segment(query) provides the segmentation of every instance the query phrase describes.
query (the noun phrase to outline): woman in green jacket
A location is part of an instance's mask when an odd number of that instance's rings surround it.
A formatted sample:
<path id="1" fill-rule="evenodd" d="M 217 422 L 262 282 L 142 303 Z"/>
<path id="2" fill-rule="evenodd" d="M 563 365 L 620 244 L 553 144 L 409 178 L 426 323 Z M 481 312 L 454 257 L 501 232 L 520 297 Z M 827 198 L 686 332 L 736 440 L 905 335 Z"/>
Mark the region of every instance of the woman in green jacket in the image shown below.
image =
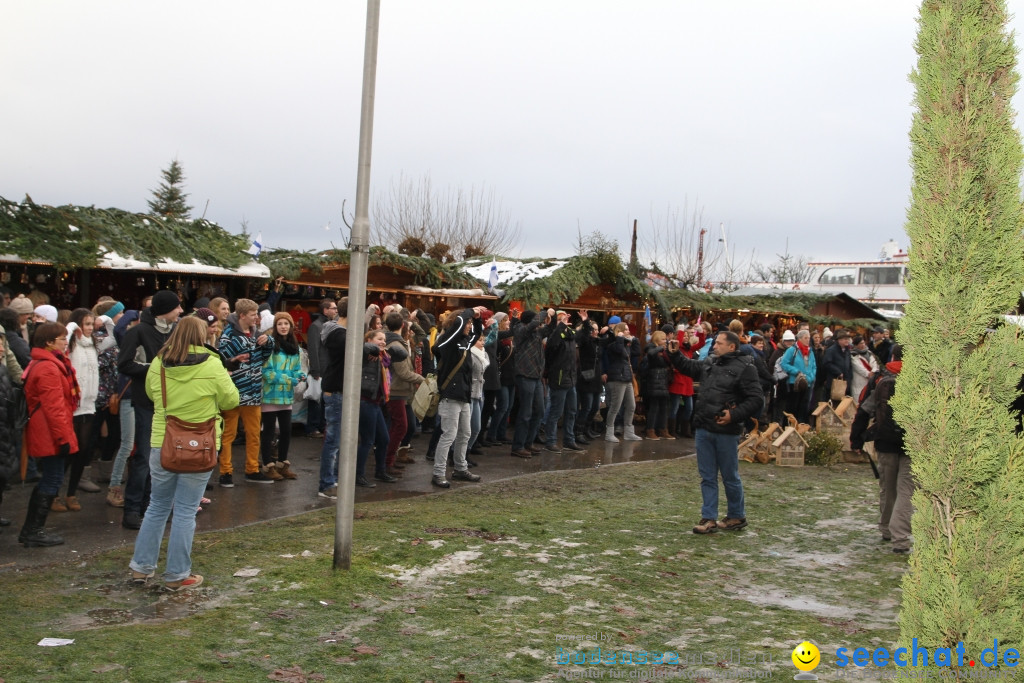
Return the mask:
<path id="1" fill-rule="evenodd" d="M 149 459 L 152 482 L 151 500 L 137 537 L 131 565 L 133 583 L 143 584 L 154 575 L 166 522 L 174 508 L 167 552 L 167 565 L 163 576 L 165 589 L 175 591 L 194 588 L 202 584 L 203 576 L 191 573 L 191 550 L 195 527 L 195 516 L 212 470 L 199 473 L 171 473 L 161 466 L 161 454 L 167 415 L 172 415 L 184 421 L 198 423 L 217 417 L 217 446 L 219 450 L 222 429 L 221 412 L 235 408 L 239 402 L 238 391 L 216 353 L 204 347 L 208 329 L 204 321 L 194 317 L 187 317 L 180 320 L 150 366 L 145 385 L 147 395 L 155 402 Z M 161 389 L 166 382 L 166 400 Z"/>

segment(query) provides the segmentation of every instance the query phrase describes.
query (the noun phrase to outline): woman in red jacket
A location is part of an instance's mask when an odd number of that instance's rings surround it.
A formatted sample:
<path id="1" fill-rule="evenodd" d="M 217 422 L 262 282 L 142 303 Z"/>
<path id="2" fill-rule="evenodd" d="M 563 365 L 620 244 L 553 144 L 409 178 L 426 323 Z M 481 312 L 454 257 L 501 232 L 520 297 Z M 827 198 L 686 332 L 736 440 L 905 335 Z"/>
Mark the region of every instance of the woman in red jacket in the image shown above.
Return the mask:
<path id="1" fill-rule="evenodd" d="M 66 327 L 58 323 L 47 322 L 35 327 L 32 340 L 31 361 L 22 376 L 29 415 L 25 438 L 28 455 L 36 458 L 41 478 L 31 494 L 26 519 L 18 540 L 27 547 L 54 546 L 64 542 L 60 536 L 46 533 L 44 527 L 50 507 L 62 484 L 65 459 L 79 449 L 73 425 L 73 414 L 79 402 L 80 394 L 74 370 L 65 352 L 68 344 Z"/>
<path id="2" fill-rule="evenodd" d="M 690 422 L 693 412 L 693 402 L 694 388 L 692 378 L 683 375 L 673 368 L 672 380 L 669 388 L 670 398 L 669 417 L 675 420 L 675 429 L 676 435 L 685 438 L 693 438 L 692 426 Z M 692 358 L 704 345 L 706 338 L 705 330 L 699 326 L 695 326 L 691 330 L 677 329 L 676 338 L 679 350 L 686 358 Z M 682 415 L 677 414 L 681 403 L 683 407 Z"/>

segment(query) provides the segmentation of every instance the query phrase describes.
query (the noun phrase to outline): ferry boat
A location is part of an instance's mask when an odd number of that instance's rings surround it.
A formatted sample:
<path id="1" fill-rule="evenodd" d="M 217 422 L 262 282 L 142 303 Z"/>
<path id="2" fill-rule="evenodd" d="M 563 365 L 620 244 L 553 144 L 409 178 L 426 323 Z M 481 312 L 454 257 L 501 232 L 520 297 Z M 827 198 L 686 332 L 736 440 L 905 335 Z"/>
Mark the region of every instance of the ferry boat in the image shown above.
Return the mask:
<path id="1" fill-rule="evenodd" d="M 831 294 L 843 293 L 871 307 L 883 315 L 893 318 L 902 317 L 908 298 L 905 283 L 909 280 L 908 253 L 900 248 L 896 242 L 891 240 L 882 246 L 878 260 L 860 261 L 814 261 L 807 264 L 812 270 L 807 282 L 796 284 L 754 282 L 732 283 L 731 291 L 735 294 L 759 294 L 766 289 Z"/>
<path id="2" fill-rule="evenodd" d="M 908 253 L 900 248 L 895 241 L 890 241 L 882 246 L 879 259 L 874 261 L 852 261 L 808 262 L 813 271 L 808 283 L 798 286 L 802 291 L 844 293 L 886 314 L 903 312 L 908 296 L 905 284 L 909 280 Z"/>

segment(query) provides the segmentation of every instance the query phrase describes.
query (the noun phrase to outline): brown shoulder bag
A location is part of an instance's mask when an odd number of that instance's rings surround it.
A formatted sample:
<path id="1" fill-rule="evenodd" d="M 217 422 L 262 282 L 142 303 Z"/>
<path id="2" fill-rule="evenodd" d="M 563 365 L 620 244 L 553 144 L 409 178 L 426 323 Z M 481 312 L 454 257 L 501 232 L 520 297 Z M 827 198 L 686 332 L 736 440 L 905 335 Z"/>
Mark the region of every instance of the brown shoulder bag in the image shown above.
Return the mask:
<path id="1" fill-rule="evenodd" d="M 167 413 L 166 380 L 164 367 L 161 363 L 161 391 L 162 403 L 165 413 L 165 430 L 161 450 L 161 468 L 173 473 L 199 473 L 212 471 L 217 463 L 218 454 L 216 446 L 217 416 L 200 423 L 187 422 Z"/>

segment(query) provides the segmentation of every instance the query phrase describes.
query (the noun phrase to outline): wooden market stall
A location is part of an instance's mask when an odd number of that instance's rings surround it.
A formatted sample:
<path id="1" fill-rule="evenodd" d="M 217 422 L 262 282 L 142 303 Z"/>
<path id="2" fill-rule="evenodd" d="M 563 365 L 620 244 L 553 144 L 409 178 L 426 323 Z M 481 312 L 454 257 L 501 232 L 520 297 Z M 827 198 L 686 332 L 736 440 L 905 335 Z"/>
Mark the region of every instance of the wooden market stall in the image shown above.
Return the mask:
<path id="1" fill-rule="evenodd" d="M 374 303 L 382 307 L 396 302 L 409 309 L 419 309 L 436 315 L 444 311 L 483 305 L 493 308 L 498 297 L 485 291 L 481 282 L 452 267 L 429 258 L 399 255 L 380 247 L 372 247 L 370 253 L 367 281 L 367 300 L 363 306 Z M 281 310 L 292 310 L 299 306 L 311 315 L 316 313 L 320 301 L 326 297 L 339 297 L 347 294 L 349 285 L 349 253 L 346 249 L 304 253 L 280 250 L 265 253 L 264 259 L 274 276 L 283 277 L 284 288 L 280 303 Z"/>
<path id="2" fill-rule="evenodd" d="M 36 205 L 28 196 L 21 204 L 0 197 L 0 283 L 16 295 L 20 293 L 60 308 L 91 307 L 101 296 L 110 295 L 130 308 L 140 307 L 143 298 L 165 288 L 176 291 L 187 307 L 199 297 L 258 298 L 264 295 L 270 271 L 245 253 L 249 241 L 206 220 L 180 221 L 108 208 Z"/>

